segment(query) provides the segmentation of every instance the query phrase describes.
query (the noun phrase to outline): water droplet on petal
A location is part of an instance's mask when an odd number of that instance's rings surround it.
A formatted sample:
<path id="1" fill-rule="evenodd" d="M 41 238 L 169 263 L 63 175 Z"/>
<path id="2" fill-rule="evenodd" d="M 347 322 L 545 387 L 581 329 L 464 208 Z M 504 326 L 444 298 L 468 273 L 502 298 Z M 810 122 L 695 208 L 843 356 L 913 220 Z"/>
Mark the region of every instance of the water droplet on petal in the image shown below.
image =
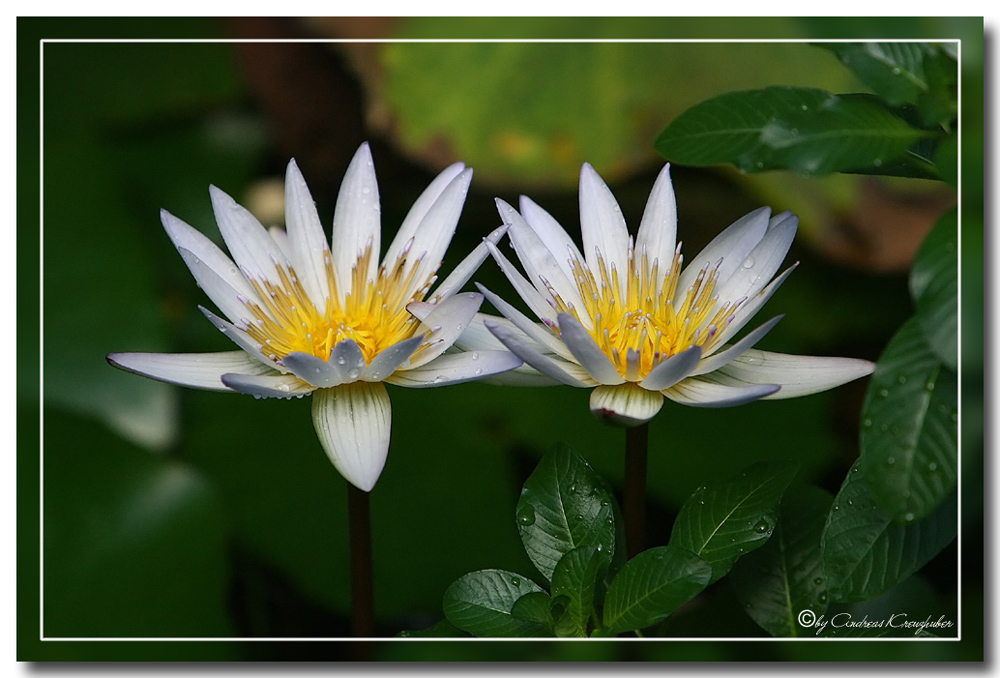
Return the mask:
<path id="1" fill-rule="evenodd" d="M 755 259 L 752 257 L 747 257 L 742 264 L 743 268 L 748 269 L 752 268 L 755 264 Z"/>
<path id="2" fill-rule="evenodd" d="M 471 359 L 474 360 L 474 361 L 479 359 L 479 353 L 477 352 L 473 352 L 471 356 Z"/>

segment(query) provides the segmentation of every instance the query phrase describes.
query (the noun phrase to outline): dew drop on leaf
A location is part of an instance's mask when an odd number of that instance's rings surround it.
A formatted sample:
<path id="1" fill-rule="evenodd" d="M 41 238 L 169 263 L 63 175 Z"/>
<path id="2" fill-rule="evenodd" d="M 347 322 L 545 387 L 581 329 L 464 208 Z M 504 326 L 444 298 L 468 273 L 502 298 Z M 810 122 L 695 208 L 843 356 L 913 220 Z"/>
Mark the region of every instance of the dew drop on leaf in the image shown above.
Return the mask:
<path id="1" fill-rule="evenodd" d="M 517 520 L 520 525 L 529 526 L 534 524 L 535 520 L 535 512 L 532 506 L 525 504 L 517 510 Z"/>
<path id="2" fill-rule="evenodd" d="M 756 532 L 761 534 L 765 533 L 769 530 L 770 526 L 767 521 L 761 520 L 753 527 Z"/>

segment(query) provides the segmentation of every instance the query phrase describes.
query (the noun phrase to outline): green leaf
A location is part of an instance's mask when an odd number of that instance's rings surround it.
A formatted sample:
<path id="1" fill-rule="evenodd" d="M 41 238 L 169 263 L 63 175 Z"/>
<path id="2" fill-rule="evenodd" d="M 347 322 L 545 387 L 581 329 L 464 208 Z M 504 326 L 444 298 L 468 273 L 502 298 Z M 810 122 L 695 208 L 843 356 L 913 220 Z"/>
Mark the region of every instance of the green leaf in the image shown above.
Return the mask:
<path id="1" fill-rule="evenodd" d="M 469 573 L 455 581 L 445 592 L 443 600 L 444 615 L 455 627 L 479 637 L 535 637 L 551 635 L 551 631 L 538 622 L 519 619 L 513 616 L 512 611 L 516 602 L 525 594 L 544 591 L 532 581 L 520 575 L 506 571 L 493 569 Z"/>
<path id="2" fill-rule="evenodd" d="M 916 316 L 927 343 L 941 361 L 952 371 L 957 370 L 958 358 L 958 225 L 957 210 L 953 209 L 942 217 L 925 239 L 916 256 L 910 275 L 910 289 L 917 311 Z"/>
<path id="3" fill-rule="evenodd" d="M 835 95 L 821 90 L 789 87 L 771 87 L 760 90 L 727 93 L 696 105 L 677 117 L 661 134 L 654 145 L 670 161 L 691 165 L 735 164 L 743 172 L 786 169 L 809 175 L 855 171 L 883 167 L 903 156 L 910 147 L 930 133 L 912 128 L 875 98 L 865 95 Z"/>
<path id="4" fill-rule="evenodd" d="M 674 524 L 669 543 L 688 550 L 699 556 L 712 567 L 712 582 L 725 575 L 741 555 L 763 546 L 775 527 L 781 497 L 797 471 L 797 465 L 783 462 L 763 462 L 749 466 L 738 477 L 722 484 L 699 488 L 685 502 Z"/>
<path id="5" fill-rule="evenodd" d="M 833 52 L 841 62 L 856 74 L 867 85 L 890 104 L 916 103 L 923 94 L 929 91 L 929 85 L 924 70 L 924 60 L 933 50 L 927 43 L 882 43 L 872 42 L 864 43 L 852 42 L 848 43 L 821 43 L 817 45 Z"/>
<path id="6" fill-rule="evenodd" d="M 553 621 L 551 611 L 552 600 L 548 594 L 543 591 L 526 593 L 516 601 L 511 610 L 511 615 L 515 618 L 523 621 L 539 623 L 550 632 L 546 635 L 551 635 L 553 628 Z"/>
<path id="7" fill-rule="evenodd" d="M 821 544 L 829 594 L 835 601 L 850 602 L 866 600 L 882 594 L 921 568 L 954 539 L 957 532 L 957 497 L 955 492 L 937 509 L 922 521 L 900 526 L 878 507 L 868 490 L 865 475 L 870 472 L 866 460 L 859 459 L 848 474 L 837 496 L 824 528 Z"/>
<path id="8" fill-rule="evenodd" d="M 526 552 L 539 571 L 550 581 L 557 563 L 568 552 L 580 546 L 598 546 L 612 554 L 615 544 L 615 523 L 613 513 L 613 497 L 605 482 L 580 455 L 561 444 L 542 458 L 535 470 L 526 481 L 516 508 L 518 530 Z"/>
<path id="9" fill-rule="evenodd" d="M 773 636 L 786 637 L 808 636 L 813 634 L 798 622 L 798 614 L 810 609 L 817 617 L 826 610 L 828 598 L 822 564 L 820 541 L 833 498 L 827 491 L 811 486 L 798 486 L 790 489 L 782 500 L 774 534 L 764 547 L 746 556 L 734 566 L 728 578 L 750 617 Z"/>
<path id="10" fill-rule="evenodd" d="M 610 586 L 605 600 L 604 623 L 607 628 L 617 633 L 645 628 L 665 618 L 681 605 L 690 600 L 708 585 L 712 576 L 711 566 L 687 550 L 672 545 L 649 549 L 641 553 L 627 563 Z"/>
<path id="11" fill-rule="evenodd" d="M 918 321 L 912 318 L 894 336 L 880 358 L 872 376 L 862 413 L 861 450 L 870 473 L 866 480 L 868 489 L 880 508 L 899 523 L 921 519 L 935 509 L 954 488 L 957 480 L 957 381 L 955 375 L 940 364 L 925 342 Z"/>
<path id="12" fill-rule="evenodd" d="M 432 638 L 441 637 L 454 638 L 469 637 L 469 634 L 459 629 L 446 619 L 426 629 L 418 630 L 404 630 L 397 634 L 397 637 L 408 638 Z"/>
<path id="13" fill-rule="evenodd" d="M 608 569 L 610 562 L 610 557 L 604 549 L 592 546 L 584 546 L 572 550 L 564 555 L 555 568 L 552 579 L 552 599 L 564 599 L 565 611 L 556 621 L 555 631 L 559 637 L 586 637 L 590 619 L 594 610 L 595 594 L 598 583 Z"/>

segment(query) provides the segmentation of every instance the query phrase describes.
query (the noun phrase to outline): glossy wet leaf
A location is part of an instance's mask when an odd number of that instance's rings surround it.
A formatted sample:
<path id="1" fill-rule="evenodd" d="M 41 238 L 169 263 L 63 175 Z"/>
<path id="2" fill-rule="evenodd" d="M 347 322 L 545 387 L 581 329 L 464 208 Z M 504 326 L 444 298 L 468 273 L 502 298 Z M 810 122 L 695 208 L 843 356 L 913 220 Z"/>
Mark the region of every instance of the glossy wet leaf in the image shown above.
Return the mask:
<path id="1" fill-rule="evenodd" d="M 916 317 L 927 343 L 941 361 L 952 371 L 957 370 L 958 358 L 958 226 L 957 210 L 952 210 L 942 217 L 925 239 L 915 258 L 910 276 L 910 288 L 917 310 Z"/>
<path id="2" fill-rule="evenodd" d="M 833 52 L 841 62 L 855 73 L 866 84 L 889 103 L 895 105 L 907 102 L 914 103 L 931 88 L 924 70 L 924 61 L 934 50 L 928 43 L 908 43 L 850 42 L 846 43 L 821 43 L 817 45 Z"/>
<path id="3" fill-rule="evenodd" d="M 760 549 L 742 558 L 733 568 L 728 577 L 749 616 L 773 636 L 784 637 L 808 636 L 813 634 L 799 623 L 797 616 L 805 610 L 811 610 L 817 617 L 825 612 L 828 602 L 820 541 L 833 498 L 828 492 L 813 486 L 797 486 L 789 489 L 780 505 L 777 525 L 771 539 Z"/>
<path id="4" fill-rule="evenodd" d="M 511 610 L 511 615 L 518 620 L 537 623 L 543 625 L 551 634 L 553 626 L 552 614 L 550 608 L 553 601 L 548 594 L 543 591 L 534 591 L 523 595 L 515 602 Z"/>
<path id="5" fill-rule="evenodd" d="M 554 600 L 564 599 L 564 612 L 556 622 L 556 634 L 563 637 L 587 637 L 588 625 L 594 609 L 596 588 L 609 566 L 610 558 L 603 549 L 599 550 L 593 546 L 584 546 L 576 548 L 564 555 L 555 568 L 552 579 L 552 596 Z"/>
<path id="6" fill-rule="evenodd" d="M 892 339 L 879 360 L 872 376 L 862 413 L 861 450 L 869 473 L 866 479 L 868 489 L 880 508 L 899 523 L 919 520 L 934 510 L 955 487 L 957 480 L 957 380 L 954 374 L 940 363 L 926 344 L 918 320 L 910 319 Z"/>
<path id="7" fill-rule="evenodd" d="M 781 462 L 762 462 L 750 466 L 733 480 L 697 489 L 683 505 L 674 524 L 669 543 L 692 552 L 711 565 L 713 582 L 724 575 L 742 555 L 762 546 L 772 534 L 778 515 L 778 508 L 782 495 L 797 471 L 797 465 Z"/>
<path id="8" fill-rule="evenodd" d="M 552 452 L 545 455 L 525 483 L 516 508 L 517 527 L 526 552 L 540 572 L 550 581 L 557 564 L 566 553 L 580 546 L 600 546 L 610 554 L 615 545 L 614 499 L 605 482 L 581 456 L 560 443 Z"/>
<path id="9" fill-rule="evenodd" d="M 673 545 L 651 548 L 639 554 L 626 564 L 613 581 L 606 596 L 603 617 L 604 625 L 610 630 L 617 633 L 645 628 L 667 617 L 676 609 L 691 599 L 707 586 L 712 576 L 711 566 L 687 550 Z"/>
<path id="10" fill-rule="evenodd" d="M 654 145 L 669 161 L 691 165 L 733 164 L 745 172 L 785 169 L 809 175 L 887 168 L 928 133 L 911 127 L 874 97 L 854 94 L 836 95 L 814 88 L 770 87 L 762 90 L 730 92 L 698 104 L 677 117 L 661 134 Z"/>
<path id="11" fill-rule="evenodd" d="M 470 573 L 456 580 L 444 593 L 443 608 L 446 618 L 456 627 L 479 637 L 530 637 L 552 635 L 542 623 L 515 618 L 512 613 L 515 603 L 527 593 L 545 592 L 532 581 L 520 575 L 508 571 L 490 569 Z"/>
<path id="12" fill-rule="evenodd" d="M 834 501 L 821 540 L 825 573 L 830 598 L 843 602 L 864 601 L 884 593 L 920 569 L 953 540 L 957 532 L 957 497 L 954 492 L 932 513 L 922 520 L 903 525 L 897 523 L 878 507 L 867 487 L 865 476 L 871 472 L 865 459 L 861 459 L 852 467 Z"/>

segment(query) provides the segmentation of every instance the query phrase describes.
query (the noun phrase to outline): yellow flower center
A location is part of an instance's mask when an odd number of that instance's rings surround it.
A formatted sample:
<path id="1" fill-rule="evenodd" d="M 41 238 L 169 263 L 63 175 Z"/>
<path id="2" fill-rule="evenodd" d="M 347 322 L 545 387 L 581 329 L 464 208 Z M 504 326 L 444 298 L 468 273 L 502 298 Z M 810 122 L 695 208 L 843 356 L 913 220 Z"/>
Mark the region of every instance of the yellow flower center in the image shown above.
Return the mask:
<path id="1" fill-rule="evenodd" d="M 353 267 L 350 290 L 341 302 L 332 261 L 328 251 L 324 257 L 325 272 L 330 292 L 323 309 L 316 308 L 291 266 L 275 265 L 280 284 L 267 280 L 249 279 L 262 306 L 250 300 L 243 301 L 252 315 L 246 329 L 248 335 L 261 344 L 261 353 L 273 360 L 280 360 L 292 352 L 303 352 L 327 361 L 334 346 L 345 339 L 352 339 L 357 343 L 368 363 L 380 352 L 396 343 L 414 336 L 420 324 L 406 309 L 407 304 L 423 299 L 436 277 L 434 272 L 410 295 L 404 296 L 412 286 L 419 267 L 419 258 L 406 270 L 408 244 L 390 270 L 383 263 L 374 280 L 366 279 L 372 248 L 371 240 Z"/>

